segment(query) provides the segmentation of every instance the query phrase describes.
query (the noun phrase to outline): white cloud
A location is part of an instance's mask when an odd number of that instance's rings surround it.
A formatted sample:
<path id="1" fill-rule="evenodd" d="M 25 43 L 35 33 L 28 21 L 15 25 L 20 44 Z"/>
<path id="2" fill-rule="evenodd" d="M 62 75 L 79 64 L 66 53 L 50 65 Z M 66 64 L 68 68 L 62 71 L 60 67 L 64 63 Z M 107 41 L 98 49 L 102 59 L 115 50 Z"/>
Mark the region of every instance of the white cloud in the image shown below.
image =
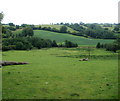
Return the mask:
<path id="1" fill-rule="evenodd" d="M 106 22 L 113 23 L 117 23 L 118 19 L 118 1 L 120 0 L 1 0 L 0 12 L 1 11 L 3 11 L 5 15 L 5 17 L 3 21 L 3 23 L 7 23 L 12 22 L 16 24 L 20 24 L 24 23 L 31 24 L 44 24 L 64 22 L 77 22 L 79 23 L 81 21 L 86 23 L 87 22 L 91 22 L 89 23 L 96 22 L 101 23 L 99 22 L 106 23 Z"/>

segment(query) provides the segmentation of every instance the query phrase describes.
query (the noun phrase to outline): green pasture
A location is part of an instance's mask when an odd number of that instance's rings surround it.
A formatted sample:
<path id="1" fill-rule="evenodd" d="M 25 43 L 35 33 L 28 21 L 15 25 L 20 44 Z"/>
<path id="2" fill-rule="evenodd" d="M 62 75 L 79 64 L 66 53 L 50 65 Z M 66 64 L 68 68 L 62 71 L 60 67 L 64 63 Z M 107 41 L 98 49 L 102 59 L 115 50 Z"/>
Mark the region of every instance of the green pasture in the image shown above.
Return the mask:
<path id="1" fill-rule="evenodd" d="M 72 35 L 65 33 L 60 33 L 48 31 L 42 30 L 34 30 L 34 36 L 43 38 L 47 39 L 56 40 L 57 43 L 61 43 L 65 41 L 66 40 L 68 40 L 78 44 L 79 45 L 85 46 L 83 45 L 88 46 L 90 45 L 91 46 L 96 46 L 98 42 L 103 43 L 111 43 L 115 40 L 105 39 L 97 39 L 87 38 L 79 36 Z M 15 34 L 17 34 L 21 33 L 21 29 L 17 30 L 12 32 Z"/>
<path id="2" fill-rule="evenodd" d="M 38 37 L 44 38 L 47 39 L 55 40 L 59 43 L 61 43 L 65 41 L 66 40 L 67 40 L 71 41 L 80 45 L 88 45 L 86 46 L 91 45 L 96 46 L 96 45 L 98 42 L 103 43 L 111 43 L 115 40 L 112 40 L 108 39 L 110 40 L 104 39 L 92 39 L 79 36 L 72 35 L 65 33 L 59 33 L 47 31 L 41 30 L 35 30 L 34 33 L 35 36 Z"/>
<path id="3" fill-rule="evenodd" d="M 103 50 L 99 50 L 94 48 L 91 48 L 90 53 L 90 60 L 88 61 L 80 61 L 78 60 L 85 57 L 89 57 L 89 52 L 87 48 L 51 48 L 47 49 L 36 50 L 26 51 L 7 51 L 2 53 L 3 55 L 3 60 L 5 61 L 9 61 L 28 62 L 29 64 L 24 65 L 4 66 L 2 70 L 3 80 L 3 99 L 117 99 L 118 97 L 118 70 L 117 53 L 108 52 Z"/>

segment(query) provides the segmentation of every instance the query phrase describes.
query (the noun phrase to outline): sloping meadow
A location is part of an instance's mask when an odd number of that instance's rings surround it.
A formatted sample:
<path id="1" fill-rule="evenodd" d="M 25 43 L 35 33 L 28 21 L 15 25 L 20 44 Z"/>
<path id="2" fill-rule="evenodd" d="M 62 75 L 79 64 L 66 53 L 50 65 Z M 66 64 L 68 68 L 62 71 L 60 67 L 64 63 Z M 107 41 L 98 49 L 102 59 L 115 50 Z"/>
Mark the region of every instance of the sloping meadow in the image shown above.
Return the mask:
<path id="1" fill-rule="evenodd" d="M 50 48 L 48 49 L 35 50 L 27 51 L 11 51 L 3 52 L 3 60 L 8 61 L 27 62 L 30 64 L 22 65 L 4 66 L 3 69 L 3 99 L 57 99 L 114 99 L 118 98 L 118 68 L 117 53 L 114 53 L 103 50 L 96 49 L 92 49 L 90 52 L 90 59 L 89 57 L 89 52 L 87 49 L 79 48 Z M 89 59 L 88 61 L 79 61 L 79 59 L 84 58 L 85 58 L 88 57 Z M 93 57 L 95 56 L 96 58 Z"/>
<path id="2" fill-rule="evenodd" d="M 41 30 L 35 30 L 34 32 L 34 36 L 43 38 L 47 39 L 56 40 L 57 43 L 61 43 L 65 41 L 66 40 L 68 40 L 78 44 L 78 45 L 82 45 L 83 47 L 83 45 L 90 46 L 88 45 L 92 46 L 96 46 L 98 42 L 106 44 L 104 43 L 111 43 L 115 40 L 105 39 L 92 39 L 79 36 L 72 35 L 65 33 L 60 33 L 47 31 Z"/>

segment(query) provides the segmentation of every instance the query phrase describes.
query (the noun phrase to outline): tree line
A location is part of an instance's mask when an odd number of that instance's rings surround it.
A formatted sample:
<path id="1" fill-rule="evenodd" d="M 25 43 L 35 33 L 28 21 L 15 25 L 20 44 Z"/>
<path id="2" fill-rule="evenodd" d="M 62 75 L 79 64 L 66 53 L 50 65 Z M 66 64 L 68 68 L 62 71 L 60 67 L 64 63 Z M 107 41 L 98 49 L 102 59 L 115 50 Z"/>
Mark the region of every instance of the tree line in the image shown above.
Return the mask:
<path id="1" fill-rule="evenodd" d="M 43 39 L 39 37 L 22 37 L 20 38 L 11 38 L 3 39 L 2 45 L 2 49 L 3 51 L 14 50 L 24 50 L 39 49 L 44 48 L 59 47 L 65 47 L 67 48 L 78 47 L 78 45 L 72 42 L 67 40 L 62 44 L 57 44 L 55 40 L 51 41 L 53 40 L 47 39 Z"/>
<path id="2" fill-rule="evenodd" d="M 120 32 L 120 23 L 117 24 L 113 23 L 115 24 L 105 23 L 99 23 L 101 24 L 95 23 L 82 23 L 84 22 L 76 23 L 66 23 L 60 22 L 62 23 L 58 23 L 54 25 L 60 25 L 67 26 L 79 32 L 72 32 L 72 33 L 68 31 L 67 33 L 79 36 L 83 36 L 89 38 L 89 37 L 93 38 L 102 39 L 117 39 L 118 36 Z"/>
<path id="3" fill-rule="evenodd" d="M 97 43 L 96 48 L 102 48 L 107 50 L 105 51 L 110 51 L 117 52 L 117 50 L 120 50 L 120 38 L 119 38 L 112 43 L 106 44 L 102 44 L 99 42 Z"/>
<path id="4" fill-rule="evenodd" d="M 67 25 L 72 28 L 73 28 L 73 29 L 78 31 L 80 33 L 75 33 L 76 35 L 81 36 L 88 37 L 89 39 L 89 37 L 93 38 L 102 39 L 116 39 L 117 37 L 115 33 L 117 33 L 113 31 L 115 30 L 112 31 L 107 28 L 100 27 L 102 26 L 98 24 L 81 24 L 83 25 L 76 23 L 75 24 Z"/>
<path id="5" fill-rule="evenodd" d="M 2 33 L 3 31 L 3 35 L 2 48 L 3 51 L 12 50 L 24 50 L 39 49 L 44 48 L 59 47 L 66 47 L 68 48 L 75 47 L 79 46 L 77 44 L 67 40 L 66 39 L 65 44 L 57 44 L 57 43 L 54 39 L 53 41 L 49 39 L 45 39 L 38 37 L 34 37 L 34 33 L 33 29 L 29 26 L 30 27 L 26 27 L 22 29 L 21 33 L 14 35 L 11 30 L 4 27 L 3 28 Z"/>
<path id="6" fill-rule="evenodd" d="M 12 23 L 4 24 L 6 25 L 10 25 L 6 27 L 8 28 L 6 29 L 12 30 L 10 31 L 14 31 L 18 29 L 22 29 L 26 27 L 30 27 L 34 30 L 45 30 L 49 31 L 62 33 L 66 33 L 79 36 L 83 36 L 88 38 L 91 37 L 89 38 L 105 39 L 116 39 L 118 34 L 120 33 L 120 24 L 99 24 L 97 23 L 87 24 L 80 22 L 82 23 L 64 23 L 66 24 L 62 23 L 56 25 L 63 25 L 59 28 L 61 29 L 58 29 L 50 27 L 41 27 L 41 25 L 39 26 L 25 24 L 21 24 L 21 27 L 20 25 L 16 25 Z M 78 32 L 72 32 L 68 31 L 68 27 L 69 27 L 75 30 L 76 31 Z M 111 30 L 109 29 L 114 28 Z"/>

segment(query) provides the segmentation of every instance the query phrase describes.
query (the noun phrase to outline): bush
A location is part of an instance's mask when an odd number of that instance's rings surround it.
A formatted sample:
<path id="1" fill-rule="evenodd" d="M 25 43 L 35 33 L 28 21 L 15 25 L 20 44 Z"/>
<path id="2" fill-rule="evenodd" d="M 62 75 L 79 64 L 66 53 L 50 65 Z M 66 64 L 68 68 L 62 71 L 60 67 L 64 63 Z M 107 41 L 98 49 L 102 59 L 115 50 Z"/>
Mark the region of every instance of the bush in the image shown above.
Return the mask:
<path id="1" fill-rule="evenodd" d="M 99 41 L 98 44 L 97 43 L 96 48 L 101 48 L 101 45 Z"/>
<path id="2" fill-rule="evenodd" d="M 11 38 L 9 39 L 4 39 L 2 45 L 3 51 L 8 50 L 14 50 L 12 49 L 19 50 L 27 50 L 32 48 L 32 47 L 31 43 L 27 40 L 25 39 L 27 38 Z"/>
<path id="3" fill-rule="evenodd" d="M 34 34 L 33 29 L 31 27 L 27 27 L 23 29 L 22 32 L 22 36 L 26 37 L 27 36 L 33 36 Z"/>
<path id="4" fill-rule="evenodd" d="M 58 47 L 58 46 L 55 40 L 53 40 L 52 45 L 52 47 Z"/>
<path id="5" fill-rule="evenodd" d="M 118 38 L 117 40 L 110 44 L 102 44 L 98 43 L 96 46 L 96 48 L 105 48 L 107 52 L 108 51 L 110 51 L 117 52 L 115 51 L 120 50 L 120 39 Z"/>
<path id="6" fill-rule="evenodd" d="M 66 26 L 62 26 L 60 29 L 61 34 L 62 33 L 66 33 L 67 31 L 67 27 Z"/>
<path id="7" fill-rule="evenodd" d="M 3 51 L 13 50 L 17 47 L 14 45 L 9 45 L 7 46 L 3 45 L 2 48 Z"/>
<path id="8" fill-rule="evenodd" d="M 77 44 L 67 40 L 65 42 L 65 47 L 69 48 L 74 47 L 78 47 L 78 45 Z"/>

